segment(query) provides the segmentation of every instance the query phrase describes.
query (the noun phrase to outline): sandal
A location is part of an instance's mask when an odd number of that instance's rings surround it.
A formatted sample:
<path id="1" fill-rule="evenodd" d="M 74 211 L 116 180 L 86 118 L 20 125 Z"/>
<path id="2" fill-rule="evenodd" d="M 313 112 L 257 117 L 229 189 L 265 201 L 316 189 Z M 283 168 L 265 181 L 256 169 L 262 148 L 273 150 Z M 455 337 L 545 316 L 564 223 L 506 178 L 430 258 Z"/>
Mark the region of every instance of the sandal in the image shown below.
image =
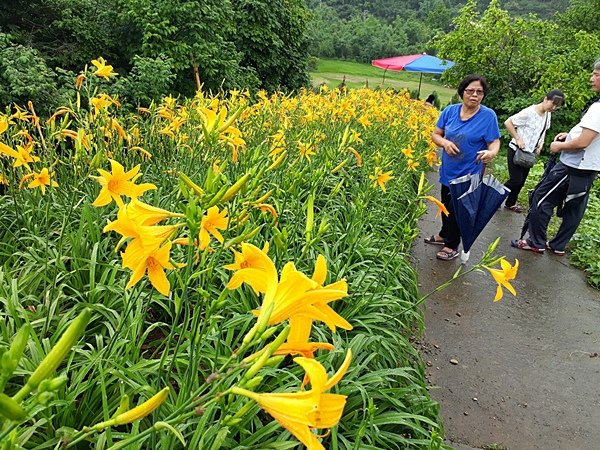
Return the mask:
<path id="1" fill-rule="evenodd" d="M 559 256 L 563 256 L 565 255 L 565 251 L 561 250 L 558 250 L 554 249 L 550 246 L 548 240 L 545 245 L 548 250 L 554 254 Z"/>
<path id="2" fill-rule="evenodd" d="M 424 241 L 425 243 L 435 245 L 444 245 L 444 240 L 437 240 L 435 239 L 435 235 L 433 235 L 428 238 L 425 238 Z"/>
<path id="3" fill-rule="evenodd" d="M 523 250 L 530 251 L 541 254 L 544 253 L 545 249 L 533 247 L 528 244 L 527 240 L 523 239 L 519 239 L 515 240 L 511 240 L 511 247 L 517 248 Z"/>
<path id="4" fill-rule="evenodd" d="M 459 252 L 456 250 L 446 251 L 444 250 L 440 250 L 440 251 L 436 253 L 436 258 L 442 260 L 449 261 L 454 259 L 459 256 Z"/>
<path id="5" fill-rule="evenodd" d="M 521 213 L 525 212 L 525 208 L 519 205 L 515 204 L 516 205 L 509 206 L 505 205 L 504 208 L 513 212 L 517 213 Z"/>

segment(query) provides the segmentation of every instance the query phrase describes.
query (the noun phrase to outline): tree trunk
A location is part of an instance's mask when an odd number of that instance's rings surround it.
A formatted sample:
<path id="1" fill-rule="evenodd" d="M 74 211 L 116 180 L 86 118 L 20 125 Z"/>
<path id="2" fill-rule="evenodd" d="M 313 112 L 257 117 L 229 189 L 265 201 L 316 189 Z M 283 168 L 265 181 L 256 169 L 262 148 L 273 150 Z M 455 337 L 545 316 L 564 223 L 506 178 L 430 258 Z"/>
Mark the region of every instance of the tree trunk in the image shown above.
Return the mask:
<path id="1" fill-rule="evenodd" d="M 194 56 L 191 52 L 190 55 L 192 63 L 194 77 L 197 91 L 201 90 L 201 85 L 198 67 Z"/>

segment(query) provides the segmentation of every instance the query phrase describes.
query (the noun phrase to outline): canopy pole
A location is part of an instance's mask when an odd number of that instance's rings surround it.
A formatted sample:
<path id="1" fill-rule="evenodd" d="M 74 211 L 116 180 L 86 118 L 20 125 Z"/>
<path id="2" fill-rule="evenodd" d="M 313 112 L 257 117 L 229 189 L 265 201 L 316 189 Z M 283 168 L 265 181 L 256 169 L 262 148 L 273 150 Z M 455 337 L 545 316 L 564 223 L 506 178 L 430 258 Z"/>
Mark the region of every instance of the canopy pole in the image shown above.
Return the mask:
<path id="1" fill-rule="evenodd" d="M 385 75 L 386 73 L 388 68 L 386 67 L 384 70 L 382 82 L 382 86 L 384 85 L 385 81 Z"/>
<path id="2" fill-rule="evenodd" d="M 420 77 L 418 91 L 418 99 L 420 99 L 420 93 L 422 80 L 423 72 L 421 72 L 420 75 Z"/>

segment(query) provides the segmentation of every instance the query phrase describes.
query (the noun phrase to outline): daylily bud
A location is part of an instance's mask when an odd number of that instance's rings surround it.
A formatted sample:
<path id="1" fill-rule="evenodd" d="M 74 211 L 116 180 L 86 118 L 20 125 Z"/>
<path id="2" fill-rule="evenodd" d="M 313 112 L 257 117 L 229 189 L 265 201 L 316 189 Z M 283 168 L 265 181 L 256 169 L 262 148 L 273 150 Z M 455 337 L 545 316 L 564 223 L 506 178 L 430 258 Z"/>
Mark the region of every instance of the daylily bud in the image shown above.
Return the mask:
<path id="1" fill-rule="evenodd" d="M 237 237 L 232 239 L 228 241 L 224 244 L 224 248 L 227 249 L 234 245 L 247 241 L 256 235 L 263 227 L 263 225 L 259 225 L 261 226 L 256 227 L 249 232 Z"/>
<path id="2" fill-rule="evenodd" d="M 245 375 L 242 378 L 243 382 L 247 382 L 253 378 L 261 368 L 265 366 L 266 362 L 269 360 L 272 355 L 285 341 L 289 335 L 290 327 L 286 326 L 273 342 L 270 343 L 256 361 L 252 365 L 247 371 Z"/>
<path id="3" fill-rule="evenodd" d="M 306 239 L 307 243 L 311 240 L 313 227 L 314 223 L 314 195 L 311 193 L 308 198 L 307 205 L 307 215 L 305 231 Z"/>
<path id="4" fill-rule="evenodd" d="M 57 377 L 50 379 L 43 380 L 38 387 L 38 392 L 47 392 L 45 391 L 51 392 L 55 391 L 63 387 L 68 382 L 68 378 L 65 374 Z"/>
<path id="5" fill-rule="evenodd" d="M 226 185 L 225 185 L 220 188 L 220 190 L 211 198 L 206 207 L 207 209 L 213 206 L 222 201 L 223 201 L 224 196 L 228 190 Z"/>
<path id="6" fill-rule="evenodd" d="M 345 145 L 348 139 L 349 133 L 349 124 L 348 124 L 345 129 L 339 146 L 339 150 L 341 151 Z"/>
<path id="7" fill-rule="evenodd" d="M 264 366 L 265 367 L 275 367 L 277 366 L 285 359 L 285 355 L 280 355 L 278 356 L 274 356 L 268 359 Z"/>
<path id="8" fill-rule="evenodd" d="M 340 190 L 343 185 L 344 181 L 343 177 L 337 184 L 331 192 L 330 196 L 335 196 Z"/>
<path id="9" fill-rule="evenodd" d="M 425 180 L 425 172 L 421 172 L 421 174 L 418 186 L 417 196 L 421 196 L 423 193 L 424 184 Z"/>
<path id="10" fill-rule="evenodd" d="M 102 422 L 95 425 L 91 428 L 97 431 L 111 426 L 128 424 L 139 420 L 147 416 L 160 406 L 167 398 L 170 390 L 169 386 L 164 388 L 152 397 L 140 405 L 121 414 L 107 421 Z"/>
<path id="11" fill-rule="evenodd" d="M 260 337 L 260 340 L 266 340 L 270 338 L 277 330 L 277 327 L 270 327 L 263 332 Z"/>
<path id="12" fill-rule="evenodd" d="M 263 376 L 256 376 L 245 383 L 244 387 L 245 387 L 249 389 L 253 389 L 259 386 L 262 382 L 264 378 Z"/>
<path id="13" fill-rule="evenodd" d="M 222 421 L 225 426 L 233 426 L 241 422 L 243 420 L 240 418 L 235 418 L 230 415 L 228 415 Z"/>
<path id="14" fill-rule="evenodd" d="M 42 361 L 34 372 L 30 377 L 26 384 L 13 398 L 18 401 L 22 400 L 25 396 L 39 385 L 41 381 L 45 379 L 55 371 L 72 347 L 79 339 L 83 333 L 91 317 L 91 309 L 85 308 L 71 323 L 58 341 Z"/>
<path id="15" fill-rule="evenodd" d="M 319 227 L 317 233 L 317 237 L 321 237 L 322 236 L 329 230 L 330 226 L 326 217 L 323 217 L 320 222 Z"/>
<path id="16" fill-rule="evenodd" d="M 9 351 L 10 356 L 17 364 L 20 360 L 24 350 L 27 344 L 31 331 L 31 326 L 28 324 L 26 324 L 16 333 L 12 341 Z"/>
<path id="17" fill-rule="evenodd" d="M 347 158 L 345 159 L 335 167 L 332 169 L 330 173 L 333 174 L 337 173 L 340 170 L 348 163 L 348 159 Z"/>
<path id="18" fill-rule="evenodd" d="M 274 190 L 269 190 L 268 192 L 255 201 L 254 200 L 254 204 L 258 204 L 262 203 L 266 200 L 272 195 L 273 191 Z"/>
<path id="19" fill-rule="evenodd" d="M 252 175 L 251 172 L 247 173 L 239 179 L 230 187 L 220 201 L 225 202 L 229 200 L 235 196 L 243 187 L 248 181 Z"/>
<path id="20" fill-rule="evenodd" d="M 178 172 L 178 176 L 185 185 L 193 191 L 195 195 L 200 196 L 204 195 L 204 191 L 188 177 L 188 176 L 181 172 Z"/>
<path id="21" fill-rule="evenodd" d="M 275 305 L 275 303 L 271 301 L 261 313 L 258 320 L 257 324 L 258 328 L 257 330 L 257 334 L 261 335 L 266 329 L 272 313 Z"/>
<path id="22" fill-rule="evenodd" d="M 268 170 L 273 170 L 280 166 L 284 160 L 287 153 L 287 151 L 283 151 L 278 157 L 267 169 Z"/>
<path id="23" fill-rule="evenodd" d="M 24 420 L 27 416 L 25 412 L 22 408 L 18 402 L 4 394 L 0 392 L 0 416 L 2 416 L 9 420 L 20 421 Z"/>

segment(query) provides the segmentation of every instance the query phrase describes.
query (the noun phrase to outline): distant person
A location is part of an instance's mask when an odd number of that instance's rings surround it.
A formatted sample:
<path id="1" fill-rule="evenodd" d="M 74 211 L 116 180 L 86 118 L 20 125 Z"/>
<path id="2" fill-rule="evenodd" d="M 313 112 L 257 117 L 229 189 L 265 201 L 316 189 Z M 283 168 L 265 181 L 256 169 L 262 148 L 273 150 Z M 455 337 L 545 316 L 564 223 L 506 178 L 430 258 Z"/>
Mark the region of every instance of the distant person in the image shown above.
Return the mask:
<path id="1" fill-rule="evenodd" d="M 435 97 L 435 96 L 436 95 L 432 94 L 428 96 L 424 102 L 424 105 L 430 107 L 434 107 Z"/>
<path id="2" fill-rule="evenodd" d="M 505 202 L 505 208 L 511 211 L 519 213 L 525 212 L 525 208 L 517 204 L 518 196 L 524 185 L 531 168 L 516 164 L 514 160 L 517 148 L 523 151 L 539 155 L 543 147 L 546 133 L 551 124 L 551 113 L 563 105 L 565 97 L 561 90 L 550 90 L 540 103 L 525 108 L 507 119 L 504 124 L 512 138 L 507 153 L 509 179 L 504 185 L 511 191 Z"/>
<path id="3" fill-rule="evenodd" d="M 578 227 L 585 212 L 592 184 L 600 169 L 600 98 L 598 96 L 584 113 L 579 123 L 567 133 L 559 133 L 549 147 L 551 154 L 560 153 L 560 159 L 543 180 L 533 194 L 529 216 L 528 239 L 519 239 L 511 241 L 511 247 L 543 254 L 546 249 L 558 255 L 564 255 L 566 246 Z M 555 236 L 547 242 L 547 228 L 555 207 L 560 210 L 561 224 Z M 596 94 L 600 94 L 600 57 L 594 62 L 591 80 L 591 88 Z"/>
<path id="4" fill-rule="evenodd" d="M 456 220 L 449 187 L 450 180 L 469 174 L 482 174 L 484 165 L 490 162 L 498 153 L 500 146 L 500 133 L 495 112 L 481 103 L 489 91 L 487 82 L 482 75 L 469 75 L 460 82 L 457 91 L 463 102 L 447 106 L 441 113 L 432 136 L 433 143 L 443 149 L 440 170 L 441 200 L 451 214 L 446 216 L 442 214 L 442 228 L 438 234 L 425 239 L 425 243 L 443 246 L 436 254 L 437 259 L 452 260 L 459 255 L 458 249 L 461 239 L 460 231 Z"/>

